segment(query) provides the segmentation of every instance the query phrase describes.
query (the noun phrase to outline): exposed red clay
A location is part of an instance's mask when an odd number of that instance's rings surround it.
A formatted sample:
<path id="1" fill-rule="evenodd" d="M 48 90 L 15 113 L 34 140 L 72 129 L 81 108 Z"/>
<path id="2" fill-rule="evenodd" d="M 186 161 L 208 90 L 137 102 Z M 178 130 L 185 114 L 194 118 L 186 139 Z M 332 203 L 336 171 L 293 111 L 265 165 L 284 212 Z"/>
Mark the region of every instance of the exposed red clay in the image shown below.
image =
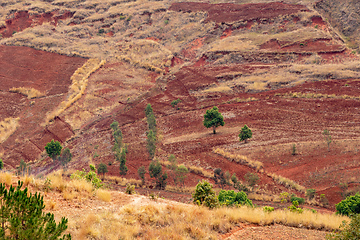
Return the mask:
<path id="1" fill-rule="evenodd" d="M 65 19 L 70 18 L 74 15 L 74 13 L 67 11 L 61 14 L 57 12 L 53 12 L 45 13 L 38 15 L 31 15 L 26 11 L 19 11 L 14 13 L 12 17 L 6 20 L 6 25 L 4 28 L 0 29 L 0 33 L 4 39 L 12 36 L 14 32 L 18 32 L 22 31 L 27 28 L 39 25 L 42 25 L 43 23 L 50 22 L 52 25 L 57 26 L 58 21 L 61 20 Z"/>

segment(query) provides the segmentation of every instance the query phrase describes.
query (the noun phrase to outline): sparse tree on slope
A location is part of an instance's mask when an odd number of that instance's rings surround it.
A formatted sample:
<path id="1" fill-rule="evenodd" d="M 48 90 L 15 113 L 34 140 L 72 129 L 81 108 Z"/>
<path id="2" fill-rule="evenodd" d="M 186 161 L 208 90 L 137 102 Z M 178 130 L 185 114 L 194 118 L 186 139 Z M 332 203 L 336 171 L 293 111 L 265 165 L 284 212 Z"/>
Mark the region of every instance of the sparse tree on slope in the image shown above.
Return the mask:
<path id="1" fill-rule="evenodd" d="M 247 139 L 253 138 L 252 137 L 252 132 L 250 128 L 249 129 L 247 125 L 243 125 L 245 126 L 240 130 L 239 139 L 240 141 L 244 141 L 245 139 L 245 143 L 247 143 Z"/>
<path id="2" fill-rule="evenodd" d="M 55 161 L 58 155 L 59 156 L 61 153 L 62 147 L 60 143 L 61 142 L 55 141 L 52 138 L 51 142 L 47 143 L 47 146 L 46 144 L 45 149 L 49 157 L 50 157 Z"/>
<path id="3" fill-rule="evenodd" d="M 220 126 L 224 126 L 225 122 L 224 123 L 223 117 L 216 106 L 215 106 L 211 109 L 206 111 L 205 116 L 204 114 L 204 119 L 203 123 L 206 128 L 208 128 L 212 127 L 213 129 L 213 133 L 216 134 L 216 128 Z"/>

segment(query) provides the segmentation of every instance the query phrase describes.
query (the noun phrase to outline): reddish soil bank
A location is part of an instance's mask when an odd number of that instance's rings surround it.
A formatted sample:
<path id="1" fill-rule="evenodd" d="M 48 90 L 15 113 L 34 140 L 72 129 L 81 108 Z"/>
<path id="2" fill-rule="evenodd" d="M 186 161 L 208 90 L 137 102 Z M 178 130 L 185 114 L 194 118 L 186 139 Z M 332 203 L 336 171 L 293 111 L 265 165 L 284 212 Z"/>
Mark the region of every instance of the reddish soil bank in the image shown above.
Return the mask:
<path id="1" fill-rule="evenodd" d="M 305 41 L 301 42 L 295 43 L 290 44 L 286 42 L 282 42 L 275 39 L 273 39 L 265 43 L 260 46 L 260 49 L 264 49 L 272 51 L 283 52 L 306 53 L 339 53 L 345 51 L 345 46 L 337 44 L 332 42 L 331 39 L 309 39 Z"/>
<path id="2" fill-rule="evenodd" d="M 225 22 L 229 23 L 237 21 L 247 21 L 263 19 L 269 19 L 277 17 L 281 15 L 286 15 L 295 13 L 301 11 L 309 11 L 307 7 L 303 5 L 297 5 L 289 4 L 278 2 L 268 3 L 246 4 L 236 4 L 228 3 L 218 4 L 214 4 L 195 2 L 182 2 L 178 3 L 173 3 L 169 9 L 170 10 L 175 11 L 190 12 L 203 11 L 208 12 L 208 16 L 207 21 L 213 21 L 219 23 Z"/>
<path id="3" fill-rule="evenodd" d="M 35 15 L 31 15 L 26 11 L 20 11 L 12 14 L 6 21 L 6 25 L 2 28 L 0 28 L 0 34 L 5 38 L 11 37 L 14 33 L 22 31 L 27 28 L 43 24 L 44 23 L 49 22 L 55 26 L 56 26 L 59 20 L 70 18 L 75 14 L 68 11 L 62 12 L 64 13 L 54 12 L 44 13 Z"/>
<path id="4" fill-rule="evenodd" d="M 65 99 L 68 88 L 71 83 L 70 78 L 75 71 L 85 63 L 86 59 L 75 57 L 69 57 L 53 53 L 38 51 L 27 47 L 5 46 L 0 46 L 0 121 L 8 117 L 14 118 L 19 117 L 19 125 L 14 133 L 6 141 L 1 144 L 0 149 L 6 160 L 6 166 L 15 167 L 21 159 L 28 161 L 36 159 L 43 150 L 48 140 L 54 139 L 62 142 L 69 138 L 73 133 L 69 125 L 65 123 L 60 119 L 55 119 L 54 123 L 45 128 L 40 125 L 44 123 L 44 118 L 48 112 L 52 111 L 59 103 Z M 13 87 L 20 87 L 33 88 L 45 94 L 45 96 L 40 98 L 30 99 L 18 93 L 12 93 L 8 90 Z"/>

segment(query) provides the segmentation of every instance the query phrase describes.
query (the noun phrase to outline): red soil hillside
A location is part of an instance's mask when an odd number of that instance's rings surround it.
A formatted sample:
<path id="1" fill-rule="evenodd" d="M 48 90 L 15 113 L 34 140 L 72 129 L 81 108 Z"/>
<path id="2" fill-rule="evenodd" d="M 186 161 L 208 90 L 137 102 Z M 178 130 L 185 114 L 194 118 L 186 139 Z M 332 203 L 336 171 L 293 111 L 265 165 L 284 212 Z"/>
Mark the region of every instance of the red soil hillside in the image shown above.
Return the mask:
<path id="1" fill-rule="evenodd" d="M 124 143 L 128 144 L 127 165 L 129 170 L 126 177 L 139 179 L 137 171 L 140 166 L 149 167 L 150 161 L 146 147 L 147 126 L 144 109 L 149 102 L 152 106 L 157 120 L 158 136 L 156 158 L 165 161 L 173 153 L 180 163 L 201 168 L 209 174 L 191 172 L 185 182 L 185 186 L 194 187 L 198 181 L 211 175 L 216 167 L 235 175 L 245 182 L 244 175 L 249 172 L 259 174 L 260 180 L 256 192 L 277 196 L 284 191 L 293 192 L 304 198 L 304 192 L 288 189 L 269 175 L 274 174 L 289 178 L 306 188 L 313 188 L 327 196 L 331 207 L 341 199 L 340 183 L 349 183 L 349 191 L 355 191 L 359 181 L 358 147 L 359 119 L 359 58 L 345 43 L 328 22 L 309 6 L 281 2 L 242 4 L 225 3 L 217 4 L 202 3 L 144 2 L 125 3 L 116 1 L 93 4 L 86 1 L 70 4 L 66 1 L 58 3 L 49 1 L 45 13 L 26 12 L 30 6 L 11 14 L 11 4 L 5 5 L 6 17 L 3 33 L 19 30 L 15 35 L 4 35 L 0 42 L 0 83 L 1 95 L 0 121 L 19 118 L 14 131 L 1 143 L 0 152 L 7 169 L 14 169 L 21 158 L 32 163 L 34 174 L 46 174 L 61 167 L 43 153 L 44 145 L 52 139 L 58 140 L 74 154 L 69 167 L 73 169 L 87 168 L 90 163 L 98 164 L 102 162 L 108 164 L 109 175 L 119 176 L 119 166 L 111 149 L 114 145 L 110 124 L 116 119 L 122 131 Z M 204 112 L 217 105 L 225 119 L 225 127 L 219 127 L 216 136 L 202 124 Z M 87 57 L 108 62 L 85 76 L 83 85 L 72 85 L 71 75 L 87 62 Z M 228 154 L 233 154 L 264 164 L 259 169 L 235 162 L 215 152 L 218 148 Z M 45 120 L 72 92 L 81 89 L 80 95 L 63 110 L 53 116 L 50 122 Z M 10 88 L 33 88 L 44 95 L 30 100 Z M 246 144 L 238 141 L 239 130 L 246 124 L 253 130 L 253 138 Z M 323 129 L 329 129 L 333 140 L 328 149 L 322 135 Z M 164 193 L 188 200 L 190 195 L 179 196 L 165 191 Z M 181 100 L 176 109 L 170 103 L 177 99 Z M 297 150 L 295 156 L 290 153 L 294 143 Z M 154 185 L 147 174 L 147 185 Z M 31 48 L 10 45 L 32 46 Z"/>

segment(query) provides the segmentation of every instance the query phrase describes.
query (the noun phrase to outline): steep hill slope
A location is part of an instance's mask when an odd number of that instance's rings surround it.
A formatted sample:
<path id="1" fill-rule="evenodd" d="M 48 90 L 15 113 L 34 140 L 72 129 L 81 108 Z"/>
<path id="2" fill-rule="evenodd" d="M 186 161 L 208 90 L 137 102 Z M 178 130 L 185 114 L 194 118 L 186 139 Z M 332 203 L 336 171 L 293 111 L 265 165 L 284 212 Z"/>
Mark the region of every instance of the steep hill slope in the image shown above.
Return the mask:
<path id="1" fill-rule="evenodd" d="M 327 20 L 313 8 L 312 1 L 285 1 L 281 2 L 261 1 L 249 1 L 245 4 L 223 3 L 215 4 L 194 2 L 148 1 L 121 2 L 117 0 L 95 1 L 56 0 L 52 1 L 7 1 L 1 11 L 1 77 L 1 153 L 7 169 L 15 169 L 21 158 L 32 163 L 34 174 L 46 174 L 61 166 L 44 155 L 43 148 L 52 138 L 61 141 L 64 147 L 70 147 L 73 154 L 72 169 L 81 169 L 91 163 L 109 163 L 109 175 L 120 175 L 112 150 L 113 141 L 109 125 L 115 120 L 119 122 L 124 140 L 128 145 L 128 178 L 138 178 L 137 169 L 150 163 L 146 149 L 146 124 L 144 108 L 150 102 L 157 118 L 158 140 L 156 157 L 164 162 L 170 154 L 175 154 L 181 163 L 203 169 L 206 173 L 191 172 L 186 180 L 186 186 L 193 186 L 202 178 L 209 178 L 216 168 L 235 173 L 245 182 L 244 175 L 249 172 L 258 174 L 260 178 L 258 191 L 276 195 L 284 191 L 291 191 L 303 197 L 305 188 L 314 188 L 328 197 L 332 206 L 341 199 L 339 183 L 349 183 L 350 189 L 358 186 L 359 166 L 357 162 L 359 122 L 359 58 L 343 41 Z M 216 104 L 224 116 L 226 124 L 214 135 L 202 125 L 204 112 Z M 253 138 L 248 145 L 238 142 L 238 132 L 245 123 L 253 130 Z M 302 188 L 289 190 L 275 176 L 284 176 L 301 184 Z M 334 140 L 329 152 L 322 136 L 323 129 L 329 129 Z M 181 99 L 177 109 L 171 106 L 171 101 Z M 295 156 L 291 155 L 291 147 L 295 144 L 298 152 Z M 234 162 L 229 154 L 246 160 Z M 253 166 L 254 161 L 261 161 L 261 167 Z"/>

